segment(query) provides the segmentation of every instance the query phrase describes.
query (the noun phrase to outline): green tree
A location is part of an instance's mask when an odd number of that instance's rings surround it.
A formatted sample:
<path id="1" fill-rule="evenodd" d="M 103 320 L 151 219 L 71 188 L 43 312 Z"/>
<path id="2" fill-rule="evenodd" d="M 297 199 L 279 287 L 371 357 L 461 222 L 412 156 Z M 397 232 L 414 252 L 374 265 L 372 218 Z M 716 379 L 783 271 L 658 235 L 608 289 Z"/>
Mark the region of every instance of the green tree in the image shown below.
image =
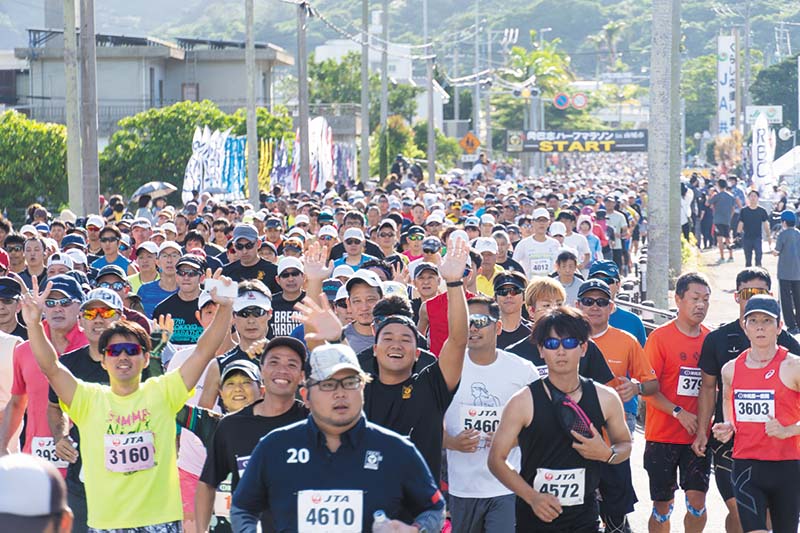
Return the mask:
<path id="1" fill-rule="evenodd" d="M 54 209 L 68 201 L 68 185 L 66 177 L 66 128 L 62 125 L 36 122 L 15 111 L 8 111 L 0 115 L 0 187 L 3 191 L 1 208 L 13 210 L 8 214 L 16 218 L 18 214 L 17 210 L 34 202 L 39 202 Z"/>
<path id="2" fill-rule="evenodd" d="M 763 105 L 783 105 L 783 125 L 793 130 L 800 128 L 796 120 L 798 109 L 797 105 L 798 97 L 798 87 L 797 68 L 798 56 L 794 56 L 774 65 L 765 68 L 760 71 L 751 86 L 751 93 L 754 104 Z M 792 140 L 784 141 L 779 140 L 776 149 L 776 158 L 791 149 Z"/>
<path id="3" fill-rule="evenodd" d="M 709 54 L 685 60 L 682 65 L 680 95 L 685 101 L 686 138 L 692 140 L 695 133 L 701 133 L 709 129 L 710 123 L 716 113 L 716 93 L 717 59 L 716 54 Z"/>
<path id="4" fill-rule="evenodd" d="M 370 175 L 377 175 L 379 171 L 380 152 L 383 145 L 386 154 L 395 155 L 401 153 L 408 158 L 424 158 L 425 154 L 418 148 L 414 142 L 414 132 L 407 122 L 404 117 L 397 115 L 390 115 L 387 120 L 387 125 L 385 137 L 382 144 L 379 131 L 376 129 L 370 137 Z"/>
<path id="5" fill-rule="evenodd" d="M 192 138 L 197 127 L 224 130 L 232 128 L 232 134 L 243 135 L 246 131 L 246 115 L 243 108 L 232 115 L 225 114 L 212 102 L 206 100 L 201 102 L 181 102 L 165 108 L 154 108 L 120 120 L 120 129 L 112 135 L 109 145 L 100 154 L 101 186 L 107 190 L 128 195 L 143 183 L 152 180 L 168 181 L 181 188 L 186 166 L 192 153 Z M 280 108 L 274 115 L 262 108 L 257 110 L 257 125 L 259 138 L 292 138 L 290 118 L 284 108 Z"/>
<path id="6" fill-rule="evenodd" d="M 435 128 L 436 156 L 435 160 L 439 168 L 453 168 L 457 163 L 462 151 L 456 139 L 445 136 L 439 129 Z M 427 138 L 427 121 L 421 121 L 413 126 L 414 136 L 414 143 L 420 151 L 426 154 L 428 153 Z"/>

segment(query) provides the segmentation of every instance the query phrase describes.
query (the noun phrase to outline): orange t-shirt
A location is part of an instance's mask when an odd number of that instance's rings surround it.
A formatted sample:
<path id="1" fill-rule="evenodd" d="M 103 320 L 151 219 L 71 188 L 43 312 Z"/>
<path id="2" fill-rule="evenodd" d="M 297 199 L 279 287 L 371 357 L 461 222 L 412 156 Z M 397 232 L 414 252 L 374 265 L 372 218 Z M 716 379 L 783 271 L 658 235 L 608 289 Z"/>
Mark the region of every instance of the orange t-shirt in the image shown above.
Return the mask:
<path id="1" fill-rule="evenodd" d="M 616 377 L 622 376 L 638 380 L 643 383 L 657 378 L 646 354 L 634 336 L 623 330 L 609 326 L 603 334 L 592 338 L 600 349 L 615 378 L 609 385 L 616 386 L 622 384 Z"/>
<path id="2" fill-rule="evenodd" d="M 673 320 L 659 327 L 649 335 L 644 349 L 659 382 L 660 391 L 667 399 L 693 414 L 697 414 L 698 396 L 700 388 L 701 374 L 698 364 L 704 338 L 710 330 L 701 324 L 701 333 L 695 337 L 688 337 L 680 331 Z M 671 413 L 665 413 L 647 402 L 645 437 L 646 441 L 680 444 L 691 444 L 694 439 Z"/>

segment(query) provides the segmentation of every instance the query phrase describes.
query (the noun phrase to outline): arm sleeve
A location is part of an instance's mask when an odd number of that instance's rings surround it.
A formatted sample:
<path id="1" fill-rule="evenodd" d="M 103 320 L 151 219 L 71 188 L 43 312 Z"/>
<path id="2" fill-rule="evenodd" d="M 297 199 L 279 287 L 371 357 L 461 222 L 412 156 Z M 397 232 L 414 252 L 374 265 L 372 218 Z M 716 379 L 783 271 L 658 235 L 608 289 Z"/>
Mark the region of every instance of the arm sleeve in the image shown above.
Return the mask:
<path id="1" fill-rule="evenodd" d="M 429 511 L 436 511 L 443 513 L 445 504 L 442 494 L 440 493 L 428 467 L 420 453 L 413 445 L 403 443 L 403 455 L 407 456 L 407 460 L 401 463 L 405 474 L 403 484 L 404 503 L 403 507 L 416 516 Z M 439 532 L 441 528 L 430 530 Z"/>
<path id="2" fill-rule="evenodd" d="M 197 436 L 202 442 L 204 447 L 208 448 L 212 440 L 214 433 L 219 421 L 219 415 L 211 411 L 198 406 L 184 405 L 178 412 L 176 416 L 176 421 L 179 427 L 187 429 Z"/>
<path id="3" fill-rule="evenodd" d="M 232 501 L 233 508 L 237 508 L 256 517 L 262 512 L 269 508 L 267 477 L 269 461 L 268 439 L 262 439 L 254 449 L 244 473 L 235 490 Z M 234 531 L 243 531 L 235 527 Z"/>
<path id="4" fill-rule="evenodd" d="M 256 533 L 259 520 L 259 515 L 240 508 L 235 504 L 232 504 L 230 512 L 230 516 L 233 529 L 238 533 Z"/>

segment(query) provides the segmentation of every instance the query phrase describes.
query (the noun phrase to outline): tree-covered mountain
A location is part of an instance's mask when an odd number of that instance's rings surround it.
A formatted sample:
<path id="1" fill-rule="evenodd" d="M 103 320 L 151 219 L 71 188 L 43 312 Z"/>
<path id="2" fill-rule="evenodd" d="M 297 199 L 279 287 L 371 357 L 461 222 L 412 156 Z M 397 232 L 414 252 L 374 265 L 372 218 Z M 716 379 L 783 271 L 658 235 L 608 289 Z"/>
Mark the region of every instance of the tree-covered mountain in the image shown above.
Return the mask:
<path id="1" fill-rule="evenodd" d="M 445 64 L 457 41 L 461 41 L 460 52 L 465 61 L 471 61 L 472 43 L 460 34 L 474 23 L 476 4 L 482 19 L 490 29 L 519 28 L 520 45 L 528 45 L 530 32 L 543 28 L 553 28 L 546 35 L 547 39 L 560 38 L 562 49 L 571 56 L 573 69 L 582 77 L 609 70 L 640 72 L 649 65 L 651 0 L 429 0 L 431 35 L 437 38 L 437 53 Z M 105 0 L 96 2 L 96 24 L 98 32 L 165 37 L 185 36 L 224 39 L 244 39 L 244 0 Z M 745 0 L 683 0 L 682 5 L 683 48 L 687 59 L 714 52 L 714 37 L 722 30 L 744 25 Z M 780 22 L 800 22 L 800 3 L 783 0 L 750 0 L 753 47 L 770 63 L 776 49 L 776 28 Z M 295 6 L 280 0 L 255 0 L 257 39 L 275 43 L 291 51 L 296 47 Z M 0 0 L 0 47 L 22 46 L 26 44 L 25 28 L 43 26 L 45 0 Z M 422 0 L 390 0 L 390 41 L 422 43 Z M 357 33 L 362 3 L 357 0 L 314 0 L 313 5 L 323 17 L 346 33 Z M 342 36 L 318 19 L 309 22 L 309 50 L 327 39 Z M 800 26 L 786 26 L 793 42 L 800 43 Z M 495 39 L 496 61 L 499 56 L 499 36 Z M 371 9 L 378 9 L 382 2 L 371 0 Z M 480 46 L 485 47 L 486 36 L 483 32 Z"/>

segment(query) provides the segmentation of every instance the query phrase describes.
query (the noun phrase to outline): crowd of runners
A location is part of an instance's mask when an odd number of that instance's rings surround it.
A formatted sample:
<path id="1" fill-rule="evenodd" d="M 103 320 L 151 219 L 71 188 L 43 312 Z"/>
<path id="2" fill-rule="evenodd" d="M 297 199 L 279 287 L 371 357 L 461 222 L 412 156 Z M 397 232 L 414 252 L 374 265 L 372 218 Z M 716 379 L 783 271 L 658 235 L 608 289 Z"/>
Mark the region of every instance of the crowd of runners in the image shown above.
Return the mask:
<path id="1" fill-rule="evenodd" d="M 747 262 L 731 285 L 740 318 L 711 331 L 706 324 L 711 286 L 702 273 L 683 272 L 674 285 L 675 318 L 653 329 L 615 302 L 648 239 L 646 167 L 638 156 L 599 156 L 560 162 L 539 180 L 515 180 L 512 170 L 482 167 L 479 174 L 434 185 L 396 175 L 381 187 L 327 188 L 318 194 L 263 191 L 257 205 L 200 194 L 179 208 L 147 198 L 134 209 L 115 196 L 101 213 L 82 218 L 32 205 L 26 225 L 0 223 L 0 531 L 155 532 L 441 532 L 627 532 L 634 505 L 650 507 L 649 530 L 700 532 L 707 522 L 706 499 L 712 477 L 727 506 L 726 531 L 797 532 L 800 497 L 800 346 L 794 337 L 800 300 L 800 238 L 794 210 L 780 211 L 774 249 L 779 257 L 780 303 L 770 273 L 761 267 L 762 241 L 773 243 L 772 223 L 758 195 L 723 177 L 693 178 L 682 186 L 684 235 L 701 231 L 706 209 L 713 219 L 722 261 L 741 243 Z M 633 438 L 642 439 L 649 494 L 635 494 L 630 459 Z M 686 515 L 672 517 L 675 497 L 685 498 Z"/>

